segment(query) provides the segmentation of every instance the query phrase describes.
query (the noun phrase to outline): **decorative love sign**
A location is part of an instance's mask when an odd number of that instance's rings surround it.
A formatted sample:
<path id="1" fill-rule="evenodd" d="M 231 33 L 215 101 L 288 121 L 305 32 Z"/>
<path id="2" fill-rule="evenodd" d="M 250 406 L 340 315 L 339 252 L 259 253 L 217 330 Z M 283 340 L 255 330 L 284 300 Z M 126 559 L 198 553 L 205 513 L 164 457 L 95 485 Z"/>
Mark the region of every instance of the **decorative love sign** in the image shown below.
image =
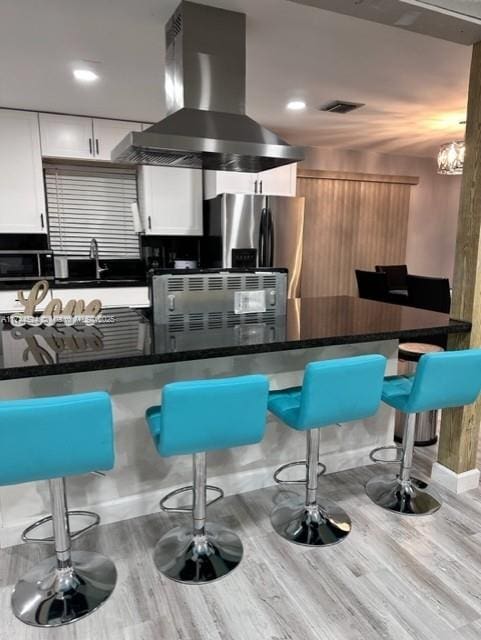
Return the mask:
<path id="1" fill-rule="evenodd" d="M 73 319 L 88 318 L 93 318 L 101 313 L 102 307 L 102 302 L 98 299 L 94 299 L 87 303 L 81 299 L 77 300 L 73 299 L 68 301 L 64 307 L 62 301 L 58 298 L 53 298 L 47 305 L 44 311 L 41 312 L 42 318 L 48 318 L 60 321 L 65 321 Z M 32 288 L 27 298 L 24 295 L 22 290 L 17 292 L 18 301 L 24 306 L 23 316 L 32 318 L 37 310 L 37 306 L 45 299 L 49 290 L 49 283 L 45 280 L 39 280 Z"/>

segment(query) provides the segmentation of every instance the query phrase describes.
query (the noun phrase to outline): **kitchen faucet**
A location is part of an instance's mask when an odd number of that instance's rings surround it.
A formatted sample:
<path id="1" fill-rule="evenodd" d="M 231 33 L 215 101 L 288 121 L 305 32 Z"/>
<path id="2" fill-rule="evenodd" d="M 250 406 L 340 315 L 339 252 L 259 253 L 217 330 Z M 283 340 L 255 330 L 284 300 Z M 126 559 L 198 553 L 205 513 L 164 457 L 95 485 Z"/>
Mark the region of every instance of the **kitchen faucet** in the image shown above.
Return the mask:
<path id="1" fill-rule="evenodd" d="M 95 276 L 96 280 L 99 280 L 101 276 L 101 273 L 108 270 L 108 267 L 100 267 L 99 254 L 98 243 L 96 239 L 92 238 L 90 242 L 89 249 L 89 257 L 91 260 L 95 260 Z"/>

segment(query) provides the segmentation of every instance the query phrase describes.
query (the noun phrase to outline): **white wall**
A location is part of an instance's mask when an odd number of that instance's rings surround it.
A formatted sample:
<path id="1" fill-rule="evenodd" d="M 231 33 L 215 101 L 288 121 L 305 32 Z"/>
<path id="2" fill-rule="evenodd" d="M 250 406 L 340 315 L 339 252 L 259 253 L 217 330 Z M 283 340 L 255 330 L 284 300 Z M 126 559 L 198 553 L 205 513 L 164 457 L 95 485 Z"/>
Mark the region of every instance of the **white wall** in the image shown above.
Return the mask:
<path id="1" fill-rule="evenodd" d="M 416 274 L 448 277 L 452 280 L 454 261 L 457 221 L 461 180 L 461 176 L 441 176 L 436 173 L 436 159 L 388 155 L 370 152 L 333 149 L 325 147 L 310 147 L 306 153 L 306 159 L 302 166 L 307 169 L 331 170 L 418 176 L 420 180 L 419 185 L 411 188 L 411 197 L 406 254 L 406 262 L 410 272 Z"/>

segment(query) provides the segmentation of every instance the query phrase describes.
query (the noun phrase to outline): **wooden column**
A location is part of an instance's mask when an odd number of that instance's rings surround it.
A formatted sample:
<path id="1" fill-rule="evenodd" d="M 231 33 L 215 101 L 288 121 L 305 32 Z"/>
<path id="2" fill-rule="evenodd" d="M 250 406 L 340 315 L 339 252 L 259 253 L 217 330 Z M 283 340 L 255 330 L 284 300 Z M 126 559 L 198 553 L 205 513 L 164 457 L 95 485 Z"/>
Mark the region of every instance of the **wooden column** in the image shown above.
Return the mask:
<path id="1" fill-rule="evenodd" d="M 466 134 L 466 154 L 463 175 L 458 224 L 453 288 L 452 317 L 471 321 L 473 326 L 471 334 L 449 337 L 448 349 L 457 349 L 481 346 L 481 249 L 480 245 L 481 229 L 481 41 L 473 46 L 468 103 Z M 458 474 L 476 468 L 476 462 L 481 415 L 481 403 L 479 399 L 474 405 L 443 411 L 438 456 L 438 462 Z"/>

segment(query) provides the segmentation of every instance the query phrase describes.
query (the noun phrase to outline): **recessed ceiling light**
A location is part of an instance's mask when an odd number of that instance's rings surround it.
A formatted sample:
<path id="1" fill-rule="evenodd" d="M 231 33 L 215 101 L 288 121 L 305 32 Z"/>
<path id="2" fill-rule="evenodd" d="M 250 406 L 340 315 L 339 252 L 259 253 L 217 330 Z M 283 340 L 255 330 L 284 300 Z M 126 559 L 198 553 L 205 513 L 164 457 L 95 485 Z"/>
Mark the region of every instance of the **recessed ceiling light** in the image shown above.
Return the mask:
<path id="1" fill-rule="evenodd" d="M 291 101 L 286 104 L 287 109 L 297 111 L 302 110 L 306 108 L 306 103 L 302 100 L 293 100 Z"/>
<path id="2" fill-rule="evenodd" d="M 99 78 L 98 74 L 90 69 L 82 68 L 77 68 L 73 70 L 73 74 L 76 80 L 83 82 L 90 83 L 95 81 Z"/>

